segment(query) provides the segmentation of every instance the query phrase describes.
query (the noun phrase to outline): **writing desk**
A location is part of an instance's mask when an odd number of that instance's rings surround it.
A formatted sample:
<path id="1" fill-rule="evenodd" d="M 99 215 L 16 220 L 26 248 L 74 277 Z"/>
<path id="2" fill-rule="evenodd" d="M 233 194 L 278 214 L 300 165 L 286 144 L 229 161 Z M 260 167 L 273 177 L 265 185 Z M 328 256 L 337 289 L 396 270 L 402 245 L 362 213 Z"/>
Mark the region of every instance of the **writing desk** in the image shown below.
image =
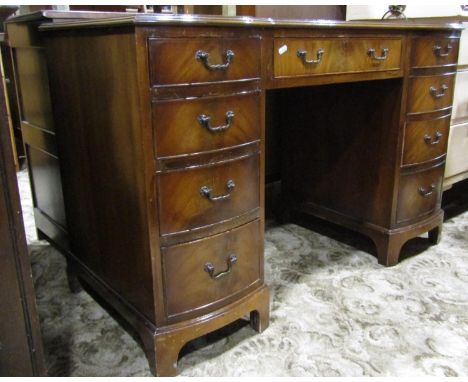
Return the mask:
<path id="1" fill-rule="evenodd" d="M 395 265 L 403 242 L 425 232 L 437 243 L 443 217 L 440 202 L 460 29 L 457 25 L 426 25 L 411 23 L 369 23 L 314 21 L 294 21 L 139 14 L 115 18 L 42 24 L 40 37 L 45 48 L 67 224 L 71 243 L 66 251 L 70 267 L 105 298 L 135 327 L 142 339 L 154 374 L 175 375 L 178 351 L 188 341 L 250 313 L 252 327 L 261 332 L 268 325 L 269 299 L 263 276 L 265 150 L 265 129 L 276 128 L 281 138 L 281 168 L 283 219 L 292 211 L 304 212 L 364 233 L 375 242 L 380 264 Z"/>

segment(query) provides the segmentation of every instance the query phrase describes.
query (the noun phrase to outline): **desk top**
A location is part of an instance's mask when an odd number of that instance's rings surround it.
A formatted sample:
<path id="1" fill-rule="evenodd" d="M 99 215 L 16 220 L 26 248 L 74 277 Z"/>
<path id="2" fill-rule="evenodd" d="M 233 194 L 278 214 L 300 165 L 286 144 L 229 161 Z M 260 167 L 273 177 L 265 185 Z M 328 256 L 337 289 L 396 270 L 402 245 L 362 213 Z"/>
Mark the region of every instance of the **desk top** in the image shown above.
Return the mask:
<path id="1" fill-rule="evenodd" d="M 405 20 L 359 21 L 344 21 L 313 19 L 309 20 L 304 19 L 298 20 L 246 17 L 195 15 L 174 15 L 139 13 L 132 14 L 119 12 L 93 12 L 71 11 L 56 11 L 45 10 L 11 18 L 6 22 L 27 22 L 51 19 L 55 22 L 41 26 L 42 30 L 69 28 L 103 27 L 133 25 L 164 25 L 209 26 L 254 27 L 306 28 L 343 29 L 419 29 L 434 30 L 463 29 L 462 24 L 455 22 L 430 23 L 413 19 Z"/>

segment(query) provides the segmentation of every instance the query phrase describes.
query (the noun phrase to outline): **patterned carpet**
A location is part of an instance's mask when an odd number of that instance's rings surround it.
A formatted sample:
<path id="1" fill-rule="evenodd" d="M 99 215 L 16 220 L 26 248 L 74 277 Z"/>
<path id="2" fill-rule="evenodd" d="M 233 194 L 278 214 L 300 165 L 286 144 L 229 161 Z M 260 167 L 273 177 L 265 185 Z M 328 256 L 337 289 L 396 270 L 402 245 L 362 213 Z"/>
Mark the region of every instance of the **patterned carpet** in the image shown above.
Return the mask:
<path id="1" fill-rule="evenodd" d="M 266 232 L 265 272 L 271 295 L 271 326 L 261 335 L 256 334 L 244 321 L 238 321 L 217 332 L 192 342 L 183 349 L 179 362 L 181 376 L 464 376 L 468 376 L 468 203 L 458 206 L 461 211 L 445 221 L 442 242 L 437 246 L 429 246 L 424 238 L 413 239 L 403 248 L 403 259 L 396 267 L 388 268 L 378 265 L 370 241 L 360 236 L 319 222 L 309 223 L 312 230 L 292 224 L 280 226 L 270 223 Z M 27 175 L 24 171 L 18 174 L 26 226 L 49 372 L 50 376 L 149 376 L 150 372 L 143 352 L 134 338 L 112 312 L 104 309 L 85 291 L 73 295 L 68 290 L 65 273 L 65 262 L 60 254 L 45 242 L 36 240 Z"/>

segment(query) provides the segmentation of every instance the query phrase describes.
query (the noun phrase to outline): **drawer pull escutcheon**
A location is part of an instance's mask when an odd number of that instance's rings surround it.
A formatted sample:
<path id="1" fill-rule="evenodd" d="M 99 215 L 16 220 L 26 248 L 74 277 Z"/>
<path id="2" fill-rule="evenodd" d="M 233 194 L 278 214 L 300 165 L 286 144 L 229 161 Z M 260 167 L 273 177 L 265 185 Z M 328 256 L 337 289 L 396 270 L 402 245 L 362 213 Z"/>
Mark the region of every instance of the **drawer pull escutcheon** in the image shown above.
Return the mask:
<path id="1" fill-rule="evenodd" d="M 235 188 L 235 184 L 233 180 L 228 180 L 226 184 L 226 188 L 228 189 L 228 193 L 223 195 L 217 196 L 213 196 L 211 195 L 212 191 L 208 186 L 202 186 L 200 189 L 200 194 L 205 197 L 212 201 L 217 201 L 226 199 L 230 198 L 231 194 L 231 191 Z"/>
<path id="2" fill-rule="evenodd" d="M 434 140 L 431 135 L 428 134 L 424 135 L 424 141 L 429 145 L 435 145 L 439 143 L 440 142 L 440 138 L 444 135 L 438 131 L 435 133 Z"/>
<path id="3" fill-rule="evenodd" d="M 226 124 L 224 125 L 214 127 L 210 126 L 210 123 L 211 117 L 204 114 L 202 114 L 197 117 L 198 121 L 201 125 L 207 129 L 212 132 L 221 132 L 226 130 L 231 127 L 231 124 L 235 114 L 234 113 L 233 111 L 227 111 L 225 117 L 226 115 Z"/>
<path id="4" fill-rule="evenodd" d="M 375 53 L 375 49 L 371 48 L 369 48 L 367 52 L 368 56 L 373 59 L 379 61 L 383 61 L 387 59 L 389 50 L 388 48 L 382 48 L 381 51 L 381 56 L 376 56 Z"/>
<path id="5" fill-rule="evenodd" d="M 317 60 L 307 60 L 306 55 L 307 57 L 307 51 L 305 50 L 298 49 L 297 52 L 297 56 L 302 59 L 303 63 L 306 64 L 311 64 L 315 65 L 320 63 L 322 59 L 323 55 L 325 51 L 323 48 L 319 48 L 316 53 Z"/>
<path id="6" fill-rule="evenodd" d="M 435 184 L 431 184 L 431 185 L 428 189 L 422 188 L 424 187 L 419 187 L 418 192 L 419 190 L 420 195 L 422 195 L 424 197 L 430 196 L 434 191 L 436 187 Z"/>
<path id="7" fill-rule="evenodd" d="M 430 90 L 430 94 L 435 98 L 440 98 L 444 96 L 445 96 L 447 89 L 448 91 L 448 86 L 444 84 L 443 84 L 439 90 L 438 91 L 435 87 L 431 86 L 429 90 Z"/>
<path id="8" fill-rule="evenodd" d="M 442 47 L 438 45 L 434 45 L 433 50 L 434 54 L 438 57 L 444 57 L 448 56 L 451 49 L 453 48 L 452 45 L 448 44 L 446 48 L 444 53 L 442 53 Z"/>
<path id="9" fill-rule="evenodd" d="M 227 262 L 227 269 L 216 274 L 213 272 L 215 272 L 215 268 L 213 264 L 209 262 L 204 265 L 204 269 L 209 275 L 212 279 L 219 279 L 227 275 L 231 272 L 233 264 L 237 262 L 237 256 L 233 254 L 232 254 L 228 257 Z"/>
<path id="10" fill-rule="evenodd" d="M 195 56 L 197 60 L 202 61 L 206 68 L 210 70 L 227 70 L 231 63 L 235 54 L 234 53 L 233 51 L 228 49 L 225 54 L 225 63 L 223 64 L 211 64 L 208 62 L 209 56 L 207 52 L 200 50 L 197 51 Z"/>

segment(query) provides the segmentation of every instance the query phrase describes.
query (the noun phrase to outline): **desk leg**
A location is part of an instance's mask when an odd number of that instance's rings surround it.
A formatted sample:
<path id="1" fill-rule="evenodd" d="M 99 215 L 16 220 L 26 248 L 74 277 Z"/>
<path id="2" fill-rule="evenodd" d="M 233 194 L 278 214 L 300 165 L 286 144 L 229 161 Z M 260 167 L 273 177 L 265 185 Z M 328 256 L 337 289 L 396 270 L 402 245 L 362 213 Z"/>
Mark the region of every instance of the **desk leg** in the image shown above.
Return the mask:
<path id="1" fill-rule="evenodd" d="M 268 327 L 269 317 L 269 292 L 265 285 L 258 289 L 242 299 L 207 315 L 178 323 L 159 328 L 156 333 L 151 333 L 143 330 L 140 334 L 149 363 L 151 371 L 155 376 L 174 376 L 178 374 L 177 367 L 178 356 L 180 351 L 185 344 L 190 341 L 206 334 L 212 332 L 249 314 L 251 319 L 251 325 L 256 331 L 261 332 Z"/>
<path id="2" fill-rule="evenodd" d="M 430 240 L 432 244 L 438 244 L 441 237 L 443 218 L 443 211 L 441 210 L 424 221 L 415 224 L 407 228 L 402 228 L 388 232 L 379 232 L 365 231 L 372 239 L 376 246 L 379 263 L 386 266 L 392 266 L 397 264 L 402 246 L 409 240 L 427 232 Z"/>
<path id="3" fill-rule="evenodd" d="M 377 251 L 378 263 L 387 266 L 392 266 L 397 264 L 402 246 L 407 239 L 402 240 L 401 235 L 383 234 L 372 238 L 376 246 Z"/>
<path id="4" fill-rule="evenodd" d="M 442 224 L 439 224 L 438 226 L 428 232 L 428 236 L 431 243 L 435 245 L 439 244 L 440 241 L 442 236 Z"/>

